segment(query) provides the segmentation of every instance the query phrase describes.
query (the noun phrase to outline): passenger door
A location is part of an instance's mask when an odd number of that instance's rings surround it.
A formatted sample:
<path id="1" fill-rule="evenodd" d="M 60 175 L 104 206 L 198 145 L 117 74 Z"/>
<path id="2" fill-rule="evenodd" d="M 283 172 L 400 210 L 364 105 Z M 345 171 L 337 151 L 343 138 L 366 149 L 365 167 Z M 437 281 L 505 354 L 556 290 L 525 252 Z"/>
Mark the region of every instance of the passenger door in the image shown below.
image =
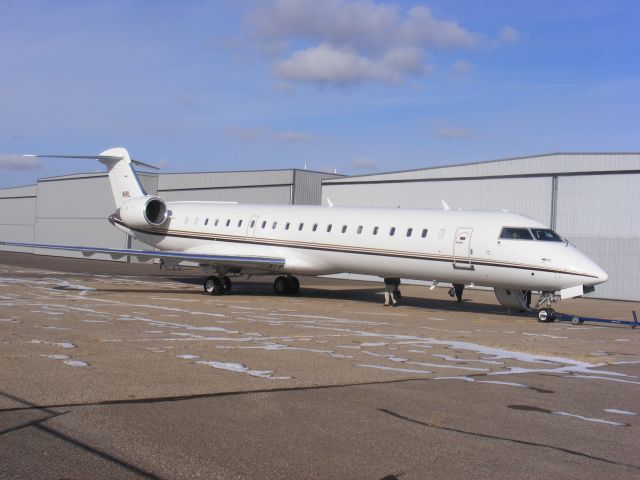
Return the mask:
<path id="1" fill-rule="evenodd" d="M 474 267 L 471 261 L 471 256 L 473 253 L 471 246 L 471 240 L 473 229 L 466 227 L 459 227 L 456 231 L 453 248 L 453 267 L 456 269 L 461 269 L 474 270 Z"/>

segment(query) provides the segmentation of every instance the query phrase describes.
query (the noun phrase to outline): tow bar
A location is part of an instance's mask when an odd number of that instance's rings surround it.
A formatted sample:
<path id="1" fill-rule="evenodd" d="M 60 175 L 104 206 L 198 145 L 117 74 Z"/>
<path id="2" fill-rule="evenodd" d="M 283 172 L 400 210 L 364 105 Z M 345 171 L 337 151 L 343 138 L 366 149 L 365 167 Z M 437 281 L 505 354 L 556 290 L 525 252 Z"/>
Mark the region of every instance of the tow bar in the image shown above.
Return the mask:
<path id="1" fill-rule="evenodd" d="M 612 319 L 606 319 L 590 317 L 583 317 L 572 315 L 563 314 L 557 313 L 555 320 L 558 321 L 570 322 L 575 325 L 580 325 L 585 322 L 589 322 L 604 323 L 625 325 L 630 326 L 633 330 L 639 325 L 638 318 L 635 310 L 632 312 L 633 320 L 631 321 Z"/>

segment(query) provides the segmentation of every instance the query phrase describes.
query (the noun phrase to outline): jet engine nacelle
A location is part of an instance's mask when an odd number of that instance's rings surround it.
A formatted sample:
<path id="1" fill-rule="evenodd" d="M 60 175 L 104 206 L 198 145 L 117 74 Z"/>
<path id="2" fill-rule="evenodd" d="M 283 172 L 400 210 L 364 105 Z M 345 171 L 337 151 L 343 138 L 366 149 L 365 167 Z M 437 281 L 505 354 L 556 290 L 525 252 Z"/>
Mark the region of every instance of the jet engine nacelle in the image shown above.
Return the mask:
<path id="1" fill-rule="evenodd" d="M 167 220 L 168 212 L 166 205 L 163 200 L 157 197 L 148 195 L 126 201 L 119 209 L 120 217 L 127 226 L 134 227 L 160 226 Z"/>

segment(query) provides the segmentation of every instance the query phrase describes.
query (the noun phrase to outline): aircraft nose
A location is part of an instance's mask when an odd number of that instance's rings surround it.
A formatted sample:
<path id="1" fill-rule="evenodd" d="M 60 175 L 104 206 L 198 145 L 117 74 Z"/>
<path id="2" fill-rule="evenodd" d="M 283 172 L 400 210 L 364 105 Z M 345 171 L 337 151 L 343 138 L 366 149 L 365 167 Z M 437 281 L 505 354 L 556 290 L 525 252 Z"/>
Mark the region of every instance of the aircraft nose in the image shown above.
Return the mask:
<path id="1" fill-rule="evenodd" d="M 602 269 L 599 266 L 596 274 L 598 281 L 598 283 L 603 283 L 607 281 L 609 277 L 607 273 Z"/>
<path id="2" fill-rule="evenodd" d="M 592 282 L 589 282 L 589 284 L 594 285 L 603 283 L 607 281 L 609 277 L 607 273 L 600 267 L 596 263 L 591 262 L 591 266 L 587 271 L 589 276 L 593 278 Z"/>

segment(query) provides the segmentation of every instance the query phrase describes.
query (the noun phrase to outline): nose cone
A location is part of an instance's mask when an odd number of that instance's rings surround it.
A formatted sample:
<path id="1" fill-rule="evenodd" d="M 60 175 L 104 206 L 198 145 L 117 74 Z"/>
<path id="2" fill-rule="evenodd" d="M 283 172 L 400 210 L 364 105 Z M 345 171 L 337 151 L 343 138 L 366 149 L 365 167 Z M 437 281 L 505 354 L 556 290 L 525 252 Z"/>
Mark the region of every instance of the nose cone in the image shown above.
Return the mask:
<path id="1" fill-rule="evenodd" d="M 609 278 L 607 273 L 590 258 L 587 255 L 575 248 L 572 252 L 567 252 L 565 258 L 567 261 L 566 265 L 567 271 L 583 276 L 583 284 L 587 286 L 592 286 L 606 282 Z"/>
<path id="2" fill-rule="evenodd" d="M 603 269 L 598 266 L 594 264 L 595 269 L 594 273 L 597 278 L 597 281 L 593 284 L 598 284 L 603 283 L 607 281 L 609 277 L 607 273 Z"/>
<path id="3" fill-rule="evenodd" d="M 591 286 L 599 284 L 606 282 L 609 278 L 607 272 L 606 272 L 594 262 L 590 260 L 588 265 L 584 269 L 584 273 L 589 279 L 583 283 L 586 285 Z"/>

